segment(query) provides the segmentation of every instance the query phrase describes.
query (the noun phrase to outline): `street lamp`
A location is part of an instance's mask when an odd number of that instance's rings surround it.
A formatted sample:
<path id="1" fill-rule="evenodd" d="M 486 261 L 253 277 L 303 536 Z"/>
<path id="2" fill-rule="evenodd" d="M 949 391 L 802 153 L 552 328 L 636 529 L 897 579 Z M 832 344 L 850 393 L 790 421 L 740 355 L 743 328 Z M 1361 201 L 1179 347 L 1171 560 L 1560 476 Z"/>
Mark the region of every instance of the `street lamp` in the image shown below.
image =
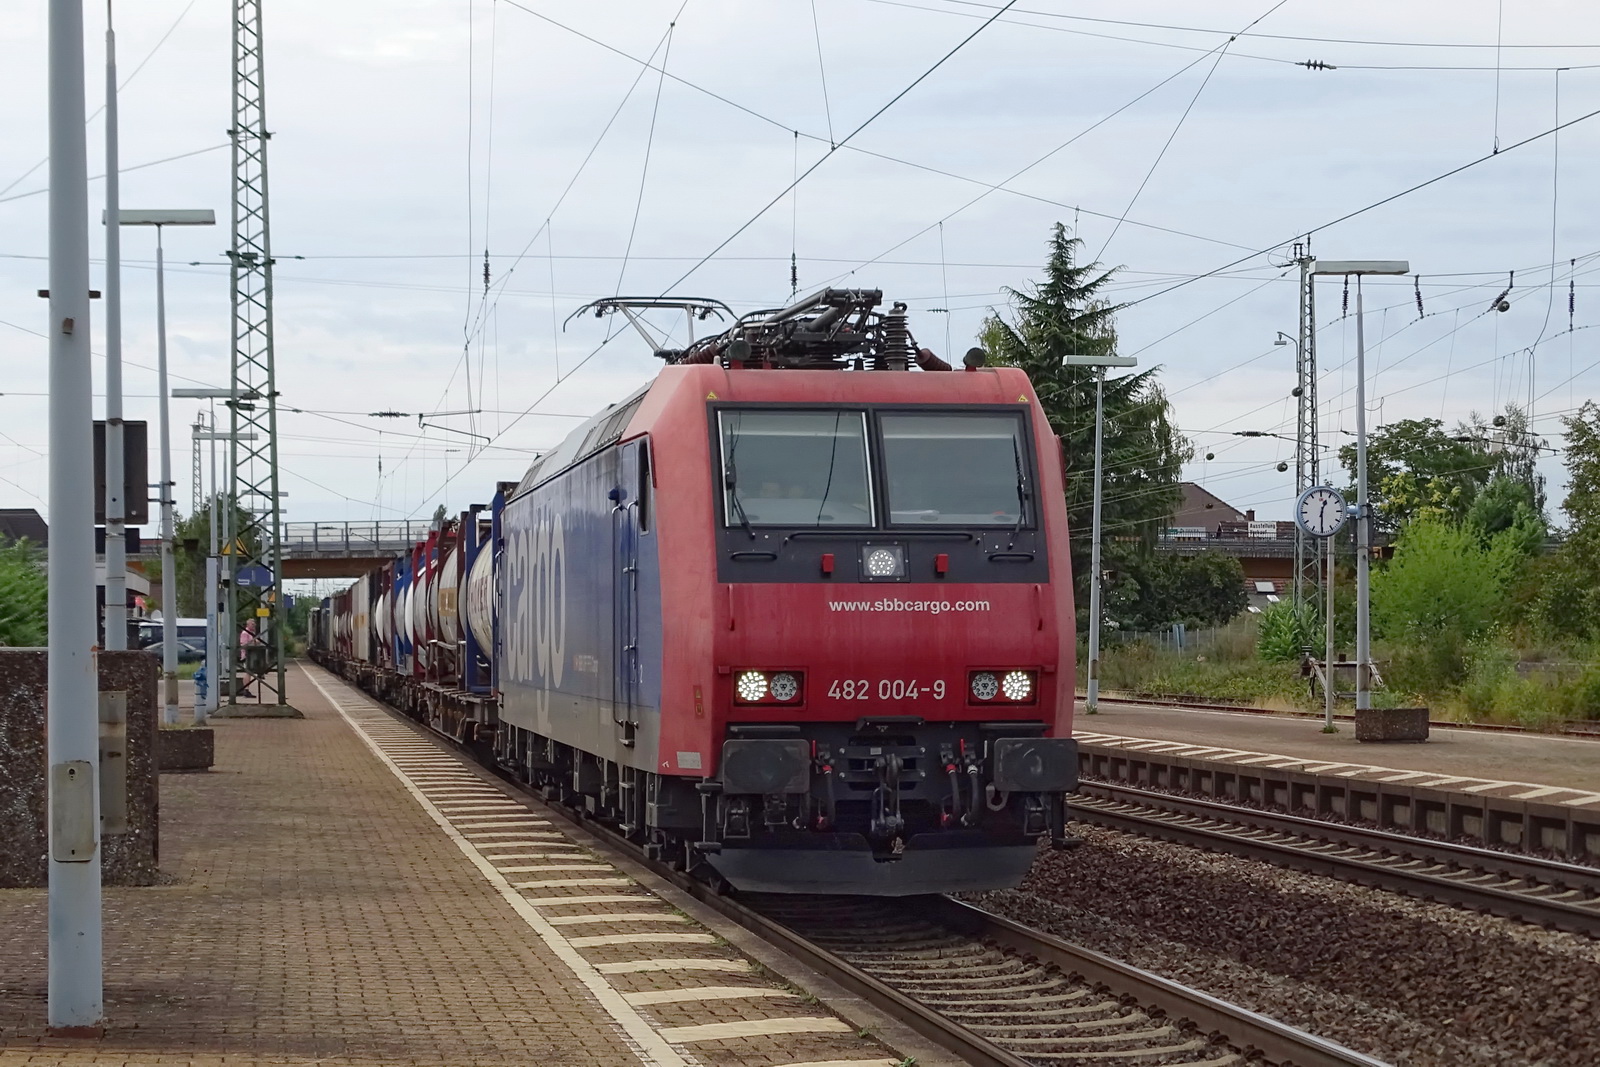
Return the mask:
<path id="1" fill-rule="evenodd" d="M 1096 380 L 1095 467 L 1093 493 L 1090 604 L 1090 622 L 1086 708 L 1090 715 L 1098 712 L 1099 677 L 1099 656 L 1101 617 L 1101 551 L 1102 529 L 1103 439 L 1104 420 L 1103 405 L 1103 389 L 1106 367 L 1134 367 L 1137 361 L 1132 357 L 1069 355 L 1063 359 L 1063 365 L 1099 368 Z"/>
<path id="2" fill-rule="evenodd" d="M 161 527 L 164 701 L 163 722 L 174 726 L 178 720 L 176 633 L 176 594 L 174 564 L 174 529 L 169 425 L 168 416 L 167 351 L 164 294 L 164 268 L 162 230 L 164 226 L 215 226 L 215 213 L 208 209 L 173 209 L 169 210 L 121 210 L 117 221 L 123 226 L 155 226 L 157 234 L 157 301 Z"/>
<path id="3" fill-rule="evenodd" d="M 210 442 L 210 484 L 209 549 L 206 567 L 206 672 L 209 683 L 207 697 L 203 703 L 197 697 L 194 708 L 194 723 L 203 726 L 207 713 L 218 706 L 220 692 L 218 651 L 220 639 L 218 616 L 218 605 L 220 590 L 219 524 L 228 521 L 220 515 L 224 508 L 217 488 L 216 441 L 232 439 L 230 434 L 216 432 L 214 403 L 209 410 L 209 431 L 196 431 L 193 438 Z M 170 392 L 174 398 L 193 399 L 232 399 L 232 389 L 200 388 L 175 388 Z M 244 434 L 240 438 L 250 440 L 255 438 L 255 434 Z M 231 519 L 232 507 L 225 509 Z M 231 629 L 231 620 L 222 623 Z M 248 397 L 253 399 L 256 395 L 249 392 Z"/>
<path id="4" fill-rule="evenodd" d="M 1356 277 L 1356 426 L 1357 448 L 1357 501 L 1354 513 L 1356 541 L 1357 595 L 1356 674 L 1356 708 L 1358 712 L 1371 708 L 1370 552 L 1371 542 L 1371 513 L 1368 489 L 1365 377 L 1364 372 L 1364 324 L 1361 277 L 1365 275 L 1404 275 L 1411 272 L 1408 261 L 1355 260 L 1351 261 L 1319 261 L 1314 262 L 1311 274 Z M 1331 614 L 1327 622 L 1330 628 L 1333 624 Z"/>

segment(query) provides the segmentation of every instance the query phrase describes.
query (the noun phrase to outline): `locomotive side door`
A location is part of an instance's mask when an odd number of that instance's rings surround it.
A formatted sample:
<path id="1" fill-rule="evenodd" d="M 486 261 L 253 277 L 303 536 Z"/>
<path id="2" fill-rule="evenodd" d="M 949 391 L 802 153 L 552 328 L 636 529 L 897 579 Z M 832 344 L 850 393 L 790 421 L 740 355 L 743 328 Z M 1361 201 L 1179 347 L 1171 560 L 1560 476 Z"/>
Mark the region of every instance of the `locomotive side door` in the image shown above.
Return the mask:
<path id="1" fill-rule="evenodd" d="M 612 708 L 618 738 L 624 746 L 634 746 L 638 726 L 637 709 L 639 686 L 638 565 L 641 498 L 637 490 L 648 469 L 648 448 L 644 441 L 623 445 L 617 486 L 611 490 L 613 559 Z"/>

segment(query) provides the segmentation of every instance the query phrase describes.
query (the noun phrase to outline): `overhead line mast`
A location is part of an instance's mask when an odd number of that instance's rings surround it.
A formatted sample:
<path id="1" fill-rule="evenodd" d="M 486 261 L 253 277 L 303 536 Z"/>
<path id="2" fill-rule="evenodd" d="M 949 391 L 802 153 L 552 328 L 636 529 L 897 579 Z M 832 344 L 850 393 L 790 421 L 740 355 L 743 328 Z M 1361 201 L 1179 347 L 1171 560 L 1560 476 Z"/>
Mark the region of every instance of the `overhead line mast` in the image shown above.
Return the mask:
<path id="1" fill-rule="evenodd" d="M 235 0 L 233 46 L 233 237 L 230 251 L 233 342 L 230 412 L 230 500 L 223 505 L 225 575 L 230 613 L 223 643 L 229 654 L 225 669 L 229 705 L 238 703 L 237 661 L 240 630 L 253 619 L 265 660 L 252 653 L 262 673 L 252 681 L 274 691 L 277 705 L 286 704 L 283 656 L 283 614 L 277 433 L 272 304 L 272 265 L 269 231 L 267 147 L 270 135 L 266 127 L 261 0 Z M 266 692 L 257 688 L 257 701 L 266 702 Z"/>
<path id="2" fill-rule="evenodd" d="M 1315 260 L 1311 253 L 1309 235 L 1304 243 L 1295 243 L 1293 256 L 1300 269 L 1298 304 L 1299 308 L 1299 342 L 1297 346 L 1297 371 L 1296 500 L 1309 488 L 1321 484 L 1318 421 L 1316 334 L 1314 299 L 1314 274 Z M 1295 534 L 1293 596 L 1296 606 L 1313 601 L 1320 582 L 1319 545 L 1309 540 L 1297 524 Z"/>

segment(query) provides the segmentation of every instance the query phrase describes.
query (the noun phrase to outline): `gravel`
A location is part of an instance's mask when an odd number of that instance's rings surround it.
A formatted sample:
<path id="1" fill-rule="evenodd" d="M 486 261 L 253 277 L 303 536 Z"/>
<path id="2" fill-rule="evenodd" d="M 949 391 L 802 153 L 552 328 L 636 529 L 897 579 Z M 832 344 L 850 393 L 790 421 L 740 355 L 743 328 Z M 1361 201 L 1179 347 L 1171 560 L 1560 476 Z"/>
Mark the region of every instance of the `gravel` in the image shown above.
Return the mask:
<path id="1" fill-rule="evenodd" d="M 1026 882 L 1018 890 L 972 895 L 973 903 L 1200 989 L 1401 1067 L 1588 1067 L 1600 1062 L 1600 944 L 1578 935 L 1559 933 L 1247 860 L 1079 824 L 1083 846 L 1070 852 L 1042 852 Z"/>

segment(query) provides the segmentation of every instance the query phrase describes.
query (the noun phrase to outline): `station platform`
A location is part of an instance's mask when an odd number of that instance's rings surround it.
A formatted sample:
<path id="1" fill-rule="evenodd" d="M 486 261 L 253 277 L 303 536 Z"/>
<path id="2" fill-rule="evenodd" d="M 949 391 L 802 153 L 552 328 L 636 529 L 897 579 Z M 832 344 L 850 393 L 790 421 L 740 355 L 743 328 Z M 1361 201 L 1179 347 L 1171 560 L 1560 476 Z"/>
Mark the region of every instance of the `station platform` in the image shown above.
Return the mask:
<path id="1" fill-rule="evenodd" d="M 1145 749 L 1171 755 L 1263 765 L 1280 770 L 1293 765 L 1313 773 L 1350 777 L 1600 811 L 1600 740 L 1553 735 L 1434 726 L 1426 743 L 1365 743 L 1356 741 L 1353 722 L 1337 720 L 1338 733 L 1323 734 L 1321 718 L 1129 703 L 1102 698 L 1097 715 L 1086 715 L 1081 699 L 1074 717 L 1074 735 L 1083 743 Z"/>
<path id="2" fill-rule="evenodd" d="M 151 888 L 107 888 L 104 907 L 106 1025 L 97 1038 L 60 1038 L 46 1031 L 46 892 L 0 889 L 0 1065 L 174 1064 L 473 1065 L 705 1065 L 715 1067 L 894 1067 L 904 1055 L 772 975 L 770 960 L 753 961 L 728 932 L 715 932 L 526 802 L 315 665 L 295 665 L 290 676 L 291 699 L 306 718 L 215 721 L 217 761 L 209 773 L 165 775 L 161 781 L 161 883 Z"/>

